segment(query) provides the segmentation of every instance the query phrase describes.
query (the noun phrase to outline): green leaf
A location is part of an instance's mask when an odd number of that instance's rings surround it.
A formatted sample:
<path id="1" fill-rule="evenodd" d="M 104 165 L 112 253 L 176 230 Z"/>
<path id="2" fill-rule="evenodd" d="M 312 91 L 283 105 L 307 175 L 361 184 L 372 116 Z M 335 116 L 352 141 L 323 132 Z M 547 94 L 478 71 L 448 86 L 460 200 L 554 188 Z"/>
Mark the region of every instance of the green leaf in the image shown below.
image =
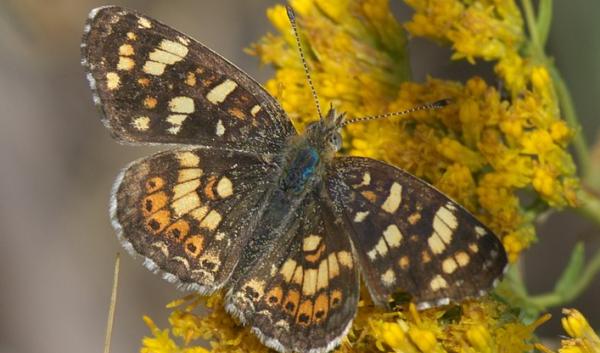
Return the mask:
<path id="1" fill-rule="evenodd" d="M 536 25 L 539 41 L 539 45 L 543 48 L 545 45 L 547 40 L 551 25 L 552 20 L 553 0 L 540 0 L 538 8 L 537 24 Z"/>
<path id="2" fill-rule="evenodd" d="M 584 245 L 582 242 L 578 242 L 573 249 L 569 261 L 567 265 L 556 284 L 553 292 L 562 294 L 570 292 L 574 287 L 581 277 L 584 266 L 585 258 L 584 249 Z"/>

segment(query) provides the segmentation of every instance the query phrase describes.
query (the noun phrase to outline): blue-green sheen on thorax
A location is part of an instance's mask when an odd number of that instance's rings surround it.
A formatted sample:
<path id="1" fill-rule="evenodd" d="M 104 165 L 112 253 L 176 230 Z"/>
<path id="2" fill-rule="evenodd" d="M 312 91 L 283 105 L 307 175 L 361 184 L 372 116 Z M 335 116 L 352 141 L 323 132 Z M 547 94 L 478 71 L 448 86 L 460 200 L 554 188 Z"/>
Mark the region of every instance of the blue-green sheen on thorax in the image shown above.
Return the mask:
<path id="1" fill-rule="evenodd" d="M 281 182 L 281 186 L 284 191 L 290 191 L 295 194 L 298 194 L 303 192 L 307 184 L 316 171 L 317 166 L 320 161 L 320 157 L 319 154 L 315 148 L 311 146 L 308 146 L 297 151 L 291 162 L 284 171 Z"/>

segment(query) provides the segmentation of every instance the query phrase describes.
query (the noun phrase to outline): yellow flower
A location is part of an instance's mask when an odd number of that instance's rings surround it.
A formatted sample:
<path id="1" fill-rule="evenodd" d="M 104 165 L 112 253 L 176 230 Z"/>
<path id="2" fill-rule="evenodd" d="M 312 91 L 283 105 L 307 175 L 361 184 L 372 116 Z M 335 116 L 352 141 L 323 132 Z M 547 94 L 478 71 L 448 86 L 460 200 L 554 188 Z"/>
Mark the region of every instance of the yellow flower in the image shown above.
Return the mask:
<path id="1" fill-rule="evenodd" d="M 572 309 L 563 309 L 563 313 L 565 316 L 560 320 L 564 329 L 571 338 L 561 340 L 561 346 L 558 350 L 559 353 L 600 353 L 600 338 L 591 327 L 583 315 L 578 310 Z M 554 353 L 550 349 L 538 343 L 535 348 L 545 353 Z"/>
<path id="2" fill-rule="evenodd" d="M 544 316 L 532 324 L 523 324 L 505 305 L 490 299 L 482 299 L 478 301 L 467 301 L 461 304 L 417 312 L 412 303 L 406 311 L 385 311 L 373 305 L 368 296 L 367 291 L 363 289 L 363 295 L 353 327 L 347 339 L 343 341 L 337 352 L 346 353 L 370 352 L 374 349 L 383 352 L 391 351 L 410 353 L 481 352 L 521 353 L 532 348 L 531 340 L 535 329 L 549 317 Z M 186 327 L 191 331 L 187 336 L 195 338 L 186 342 L 181 335 L 173 334 L 178 328 L 160 330 L 150 318 L 144 318 L 154 337 L 143 338 L 141 353 L 223 353 L 228 352 L 251 353 L 266 353 L 270 351 L 250 333 L 249 328 L 240 326 L 235 320 L 225 313 L 221 293 L 208 297 L 193 294 L 168 306 L 173 309 L 169 320 L 172 326 L 174 315 L 181 321 L 177 327 Z M 200 303 L 210 309 L 209 314 L 197 314 L 193 312 Z M 181 344 L 170 338 L 171 333 L 184 340 Z M 209 350 L 201 346 L 202 340 L 207 340 L 210 345 Z"/>

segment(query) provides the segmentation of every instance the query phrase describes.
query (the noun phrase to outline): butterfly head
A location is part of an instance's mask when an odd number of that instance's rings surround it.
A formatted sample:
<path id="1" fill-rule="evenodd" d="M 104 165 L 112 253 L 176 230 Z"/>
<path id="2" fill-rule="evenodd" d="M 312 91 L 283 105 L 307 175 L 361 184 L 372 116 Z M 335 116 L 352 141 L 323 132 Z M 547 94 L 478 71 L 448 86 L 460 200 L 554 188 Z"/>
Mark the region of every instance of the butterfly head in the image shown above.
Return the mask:
<path id="1" fill-rule="evenodd" d="M 341 148 L 342 144 L 341 130 L 345 114 L 338 114 L 332 106 L 324 118 L 310 124 L 308 126 L 305 133 L 310 144 L 325 154 L 334 154 Z"/>

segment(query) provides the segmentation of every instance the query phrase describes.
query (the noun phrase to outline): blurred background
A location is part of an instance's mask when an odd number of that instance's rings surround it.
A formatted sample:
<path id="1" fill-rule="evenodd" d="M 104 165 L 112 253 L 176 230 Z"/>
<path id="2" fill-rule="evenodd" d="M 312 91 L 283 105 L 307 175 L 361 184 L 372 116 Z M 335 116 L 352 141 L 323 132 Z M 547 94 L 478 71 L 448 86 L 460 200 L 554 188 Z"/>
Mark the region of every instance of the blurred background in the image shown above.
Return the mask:
<path id="1" fill-rule="evenodd" d="M 108 219 L 108 199 L 113 180 L 120 168 L 132 160 L 151 153 L 153 149 L 117 145 L 101 124 L 80 64 L 79 47 L 83 26 L 90 9 L 107 3 L 90 0 L 0 0 L 0 353 L 98 352 L 102 350 L 115 253 L 121 250 Z M 166 1 L 130 0 L 117 3 L 145 13 L 191 35 L 235 63 L 261 82 L 272 73 L 268 68 L 260 68 L 257 59 L 244 54 L 243 49 L 271 29 L 264 11 L 277 2 L 272 0 Z M 600 91 L 600 2 L 589 0 L 555 1 L 555 14 L 548 50 L 555 58 L 572 92 L 586 137 L 590 144 L 596 140 L 599 125 Z M 165 303 L 182 295 L 172 286 L 147 271 L 125 253 L 122 258 L 119 294 L 113 340 L 113 352 L 138 352 L 140 339 L 149 331 L 140 318 L 147 313 L 163 328 L 166 323 Z M 598 249 L 598 237 L 590 223 L 568 211 L 552 215 L 539 229 L 541 241 L 526 254 L 527 282 L 532 293 L 550 290 L 564 266 L 576 240 L 586 240 L 588 251 Z M 447 50 L 421 40 L 413 40 L 410 45 L 415 80 L 422 81 L 428 73 L 436 77 L 458 79 L 474 75 L 477 69 L 465 63 L 449 63 Z M 600 277 L 573 305 L 583 312 L 596 328 L 600 328 Z M 562 332 L 556 310 L 553 320 L 538 331 L 543 337 L 556 337 Z M 392 0 L 395 13 L 400 20 L 409 19 L 410 11 L 398 0 Z"/>

